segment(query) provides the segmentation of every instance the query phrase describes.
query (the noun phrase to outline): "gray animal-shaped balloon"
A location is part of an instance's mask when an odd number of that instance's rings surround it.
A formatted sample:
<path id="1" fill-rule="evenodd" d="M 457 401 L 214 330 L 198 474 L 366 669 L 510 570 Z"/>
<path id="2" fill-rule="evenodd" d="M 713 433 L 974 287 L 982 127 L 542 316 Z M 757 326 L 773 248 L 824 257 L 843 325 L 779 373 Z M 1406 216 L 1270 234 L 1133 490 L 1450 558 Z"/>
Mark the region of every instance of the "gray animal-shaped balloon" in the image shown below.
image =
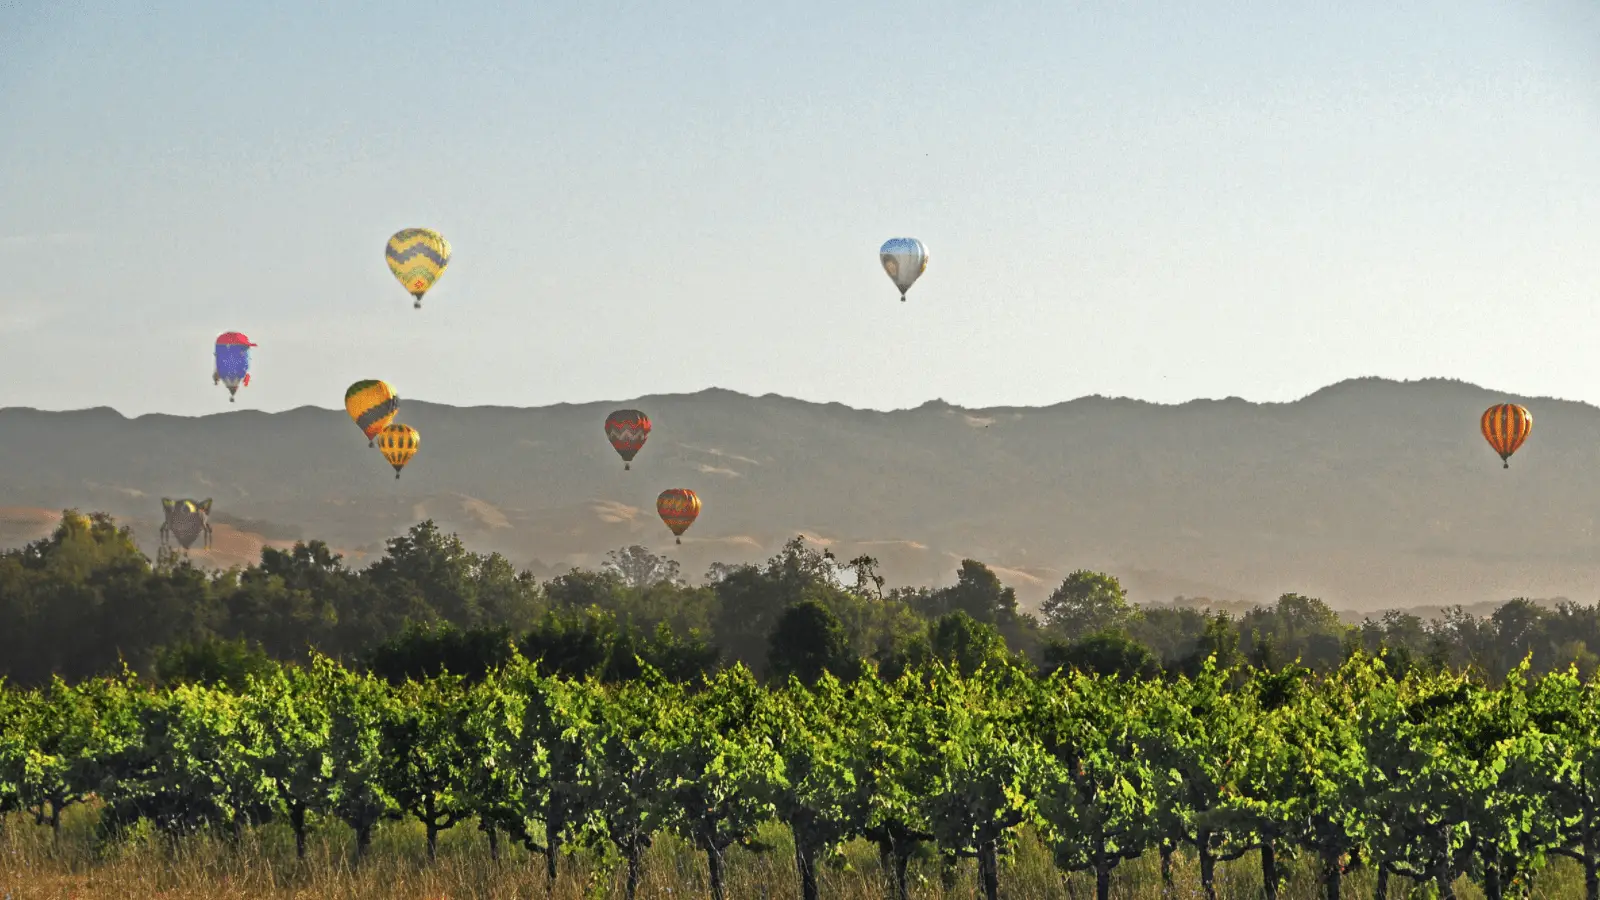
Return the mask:
<path id="1" fill-rule="evenodd" d="M 212 502 L 210 498 L 198 502 L 191 499 L 174 500 L 162 497 L 165 519 L 160 531 L 161 538 L 164 542 L 169 536 L 174 537 L 186 552 L 202 533 L 205 537 L 204 547 L 210 549 L 212 530 L 208 520 Z"/>

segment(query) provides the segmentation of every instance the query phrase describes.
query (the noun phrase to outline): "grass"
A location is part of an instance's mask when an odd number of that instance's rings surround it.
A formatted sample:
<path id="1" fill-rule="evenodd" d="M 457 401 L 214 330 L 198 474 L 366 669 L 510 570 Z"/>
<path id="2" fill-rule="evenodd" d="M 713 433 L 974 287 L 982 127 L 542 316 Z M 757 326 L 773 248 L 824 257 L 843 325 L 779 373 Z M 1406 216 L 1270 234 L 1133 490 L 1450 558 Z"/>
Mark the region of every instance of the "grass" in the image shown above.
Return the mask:
<path id="1" fill-rule="evenodd" d="M 438 861 L 428 864 L 421 826 L 412 821 L 380 827 L 369 856 L 359 868 L 351 868 L 352 834 L 340 824 L 323 824 L 313 832 L 304 862 L 295 860 L 293 835 L 285 825 L 272 824 L 251 831 L 236 845 L 208 834 L 171 843 L 145 831 L 113 845 L 94 840 L 95 809 L 70 809 L 59 840 L 27 818 L 12 815 L 0 831 L 0 900 L 195 900 L 215 898 L 294 900 L 504 900 L 536 897 L 551 900 L 610 900 L 622 897 L 621 870 L 609 871 L 598 854 L 584 853 L 563 860 L 564 872 L 553 890 L 548 890 L 541 858 L 504 845 L 499 863 L 490 858 L 485 837 L 468 823 L 442 835 Z M 1007 900 L 1093 900 L 1092 874 L 1064 875 L 1053 867 L 1049 849 L 1031 834 L 1024 834 L 1002 868 L 1001 891 Z M 758 836 L 775 849 L 764 853 L 733 849 L 728 860 L 729 900 L 774 900 L 799 897 L 788 832 L 774 823 Z M 673 836 L 662 835 L 649 854 L 641 898 L 677 900 L 709 897 L 704 857 Z M 885 874 L 872 846 L 856 841 L 821 871 L 823 900 L 880 900 L 887 895 Z M 942 885 L 939 861 L 929 857 L 913 863 L 914 900 L 970 900 L 979 896 L 972 861 L 963 862 L 950 889 Z M 1162 896 L 1157 858 L 1153 854 L 1117 869 L 1111 895 L 1119 900 L 1159 900 Z M 1530 895 L 1539 900 L 1582 900 L 1582 870 L 1563 859 L 1535 876 Z M 1225 900 L 1257 900 L 1261 895 L 1258 859 L 1251 853 L 1239 861 L 1218 866 L 1219 896 Z M 1283 900 L 1310 900 L 1318 895 L 1313 861 L 1288 860 Z M 1176 898 L 1201 898 L 1197 866 L 1191 856 L 1176 857 Z M 1371 898 L 1372 884 L 1366 873 L 1356 872 L 1345 879 L 1345 897 Z M 1390 898 L 1427 897 L 1403 879 L 1391 880 Z M 1457 886 L 1460 900 L 1480 900 L 1483 892 L 1464 880 Z"/>

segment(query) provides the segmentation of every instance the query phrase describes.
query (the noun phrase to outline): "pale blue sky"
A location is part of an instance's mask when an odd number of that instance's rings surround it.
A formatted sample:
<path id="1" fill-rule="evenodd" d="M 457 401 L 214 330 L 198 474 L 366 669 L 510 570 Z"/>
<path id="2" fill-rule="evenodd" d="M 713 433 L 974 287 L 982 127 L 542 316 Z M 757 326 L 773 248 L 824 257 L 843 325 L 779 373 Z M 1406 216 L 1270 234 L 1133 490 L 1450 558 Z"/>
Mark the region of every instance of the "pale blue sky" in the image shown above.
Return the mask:
<path id="1" fill-rule="evenodd" d="M 1000 2 L 624 3 L 86 3 L 26 0 L 0 9 L 0 405 L 183 413 L 338 405 L 351 380 L 383 377 L 405 397 L 459 404 L 545 405 L 721 387 L 877 408 L 912 407 L 936 396 L 964 406 L 1048 404 L 1094 392 L 1172 402 L 1203 396 L 1287 401 L 1346 376 L 1455 377 L 1518 393 L 1600 402 L 1600 11 L 1592 0 Z M 382 261 L 386 237 L 404 226 L 436 227 L 454 244 L 454 264 L 418 312 Z M 232 407 L 211 380 L 211 338 L 237 328 L 258 341 L 253 381 Z M 932 263 L 903 305 L 876 259 L 879 244 L 899 234 L 923 239 Z"/>

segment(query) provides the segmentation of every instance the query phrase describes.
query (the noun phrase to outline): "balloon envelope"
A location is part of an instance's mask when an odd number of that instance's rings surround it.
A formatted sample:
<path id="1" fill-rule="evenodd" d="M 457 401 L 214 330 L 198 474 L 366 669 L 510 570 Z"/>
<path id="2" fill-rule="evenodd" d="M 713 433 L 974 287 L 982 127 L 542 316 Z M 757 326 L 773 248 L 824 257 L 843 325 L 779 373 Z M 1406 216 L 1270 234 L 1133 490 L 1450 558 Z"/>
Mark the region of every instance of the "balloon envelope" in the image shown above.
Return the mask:
<path id="1" fill-rule="evenodd" d="M 416 298 L 415 307 L 420 308 L 423 295 L 441 278 L 450 261 L 451 247 L 441 234 L 430 229 L 408 228 L 397 232 L 386 245 L 386 260 L 396 279 Z"/>
<path id="2" fill-rule="evenodd" d="M 164 530 L 173 536 L 186 552 L 202 533 L 208 530 L 208 517 L 212 502 L 209 498 L 203 501 L 162 498 L 164 514 Z"/>
<path id="3" fill-rule="evenodd" d="M 1509 459 L 1526 440 L 1531 431 L 1532 417 L 1527 409 L 1519 405 L 1506 403 L 1494 406 L 1485 411 L 1480 421 L 1480 430 L 1491 446 L 1503 460 L 1504 468 L 1509 468 Z"/>
<path id="4" fill-rule="evenodd" d="M 390 384 L 379 380 L 369 379 L 356 382 L 348 388 L 345 397 L 347 413 L 369 439 L 369 444 L 376 435 L 393 420 L 398 410 L 398 398 Z"/>
<path id="5" fill-rule="evenodd" d="M 929 257 L 926 246 L 917 238 L 891 238 L 880 249 L 880 259 L 884 269 L 901 293 L 904 301 L 906 293 L 926 269 Z"/>
<path id="6" fill-rule="evenodd" d="M 700 500 L 693 490 L 686 489 L 667 489 L 660 494 L 657 502 L 658 514 L 675 536 L 680 537 L 694 523 L 701 509 Z"/>
<path id="7" fill-rule="evenodd" d="M 227 332 L 217 338 L 214 345 L 215 363 L 214 377 L 229 389 L 231 399 L 240 386 L 249 384 L 250 348 L 257 346 L 240 332 Z"/>
<path id="8" fill-rule="evenodd" d="M 397 480 L 401 471 L 417 452 L 420 446 L 420 437 L 416 429 L 404 424 L 394 423 L 386 426 L 377 436 L 377 445 L 383 455 L 395 470 Z"/>
<path id="9" fill-rule="evenodd" d="M 605 433 L 612 446 L 625 462 L 625 469 L 630 467 L 631 461 L 642 448 L 650 433 L 652 427 L 649 417 L 640 411 L 631 409 L 612 411 L 605 423 Z"/>

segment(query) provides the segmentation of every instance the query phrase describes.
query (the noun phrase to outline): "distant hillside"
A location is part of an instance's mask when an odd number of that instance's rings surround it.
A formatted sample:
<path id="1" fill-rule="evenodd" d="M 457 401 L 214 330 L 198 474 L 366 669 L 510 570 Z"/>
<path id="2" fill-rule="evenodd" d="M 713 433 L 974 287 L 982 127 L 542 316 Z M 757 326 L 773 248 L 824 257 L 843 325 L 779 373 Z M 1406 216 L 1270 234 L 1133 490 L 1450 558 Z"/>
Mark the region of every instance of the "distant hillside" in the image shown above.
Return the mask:
<path id="1" fill-rule="evenodd" d="M 888 413 L 720 390 L 533 409 L 447 406 L 403 399 L 401 420 L 420 429 L 423 449 L 398 481 L 341 410 L 234 411 L 196 418 L 151 415 L 130 419 L 104 408 L 65 412 L 0 409 L 0 500 L 19 520 L 0 517 L 0 539 L 16 543 L 42 513 L 72 506 L 134 519 L 142 543 L 153 549 L 161 496 L 214 497 L 215 520 L 240 537 L 223 555 L 249 553 L 249 543 L 322 537 L 357 560 L 420 519 L 431 517 L 481 550 L 499 550 L 520 564 L 597 565 L 608 549 L 639 542 L 681 560 L 686 573 L 699 574 L 712 561 L 760 560 L 797 532 L 810 535 L 846 559 L 866 551 L 882 560 L 891 583 L 947 583 L 963 555 L 984 560 L 1034 603 L 1074 567 L 1117 573 L 1139 602 L 1201 596 L 1219 602 L 1266 601 L 1293 590 L 1351 609 L 1499 602 L 1516 595 L 1593 601 L 1600 592 L 1600 409 L 1581 403 L 1509 397 L 1460 382 L 1363 379 L 1340 383 L 1291 404 L 1255 404 L 1236 399 L 1169 406 L 1095 396 L 1044 408 L 959 409 L 938 401 Z M 1530 406 L 1535 432 L 1506 472 L 1477 433 L 1478 416 L 1489 404 L 1509 399 Z M 605 413 L 624 405 L 647 410 L 656 430 L 628 473 L 602 436 Z M 701 495 L 705 511 L 678 548 L 655 515 L 653 499 L 666 487 L 691 487 Z"/>

